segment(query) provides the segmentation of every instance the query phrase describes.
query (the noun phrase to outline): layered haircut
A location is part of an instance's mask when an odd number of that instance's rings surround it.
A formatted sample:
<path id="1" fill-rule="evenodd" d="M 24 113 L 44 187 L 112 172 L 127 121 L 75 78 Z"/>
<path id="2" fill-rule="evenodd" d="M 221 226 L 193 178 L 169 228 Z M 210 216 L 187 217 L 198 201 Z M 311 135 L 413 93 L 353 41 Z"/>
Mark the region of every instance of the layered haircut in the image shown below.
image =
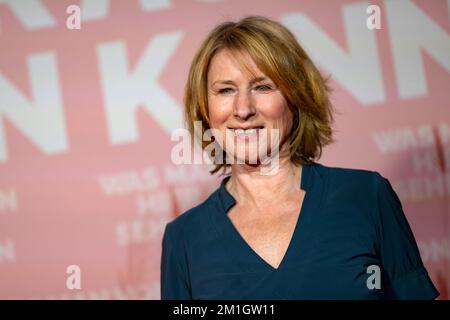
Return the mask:
<path id="1" fill-rule="evenodd" d="M 184 119 L 186 126 L 194 140 L 199 139 L 203 150 L 211 143 L 202 139 L 206 130 L 211 129 L 208 113 L 208 70 L 213 57 L 222 49 L 227 49 L 236 53 L 247 52 L 260 70 L 273 81 L 285 98 L 293 116 L 292 127 L 287 136 L 288 149 L 290 161 L 296 165 L 308 164 L 321 157 L 323 146 L 334 142 L 332 135 L 333 109 L 329 99 L 330 88 L 327 84 L 329 79 L 324 78 L 291 32 L 281 24 L 267 18 L 259 16 L 248 16 L 236 22 L 224 22 L 213 29 L 202 43 L 195 56 L 190 68 L 184 94 Z M 215 168 L 210 171 L 212 175 L 223 168 L 223 174 L 230 164 L 224 163 L 215 163 Z M 195 121 L 201 121 L 202 127 L 201 136 L 195 136 L 194 125 Z M 223 151 L 222 159 L 225 159 L 225 151 Z"/>

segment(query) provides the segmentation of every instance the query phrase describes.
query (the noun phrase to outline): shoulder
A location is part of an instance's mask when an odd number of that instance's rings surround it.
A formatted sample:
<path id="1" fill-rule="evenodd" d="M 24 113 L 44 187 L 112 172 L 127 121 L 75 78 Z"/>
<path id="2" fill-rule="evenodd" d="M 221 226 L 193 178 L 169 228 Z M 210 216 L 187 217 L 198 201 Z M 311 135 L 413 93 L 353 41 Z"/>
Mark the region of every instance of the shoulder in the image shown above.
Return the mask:
<path id="1" fill-rule="evenodd" d="M 387 198 L 395 198 L 394 193 L 388 180 L 382 176 L 379 172 L 373 170 L 342 167 L 336 167 L 321 165 L 316 165 L 316 170 L 321 171 L 321 177 L 324 182 L 323 187 L 324 193 L 323 200 L 327 205 L 345 210 L 349 215 L 352 211 L 356 215 L 368 216 L 375 223 L 378 219 L 378 208 L 381 202 L 385 202 Z"/>
<path id="2" fill-rule="evenodd" d="M 394 190 L 389 180 L 378 172 L 373 170 L 335 167 L 321 165 L 320 170 L 324 171 L 323 175 L 327 177 L 326 198 L 328 203 L 337 206 L 345 207 L 348 212 L 352 212 L 349 208 L 357 208 L 353 212 L 366 213 L 376 225 L 382 225 L 381 220 L 390 219 L 396 216 L 403 215 L 402 210 L 402 205 L 398 196 Z"/>
<path id="3" fill-rule="evenodd" d="M 171 240 L 175 241 L 182 238 L 190 238 L 204 234 L 204 232 L 211 228 L 211 214 L 219 208 L 217 208 L 218 202 L 218 188 L 210 194 L 204 201 L 184 212 L 172 220 L 168 222 L 165 228 L 165 236 L 170 238 Z"/>
<path id="4" fill-rule="evenodd" d="M 330 177 L 330 178 L 335 179 L 353 181 L 365 181 L 373 179 L 377 179 L 382 176 L 376 171 L 368 169 L 363 169 L 344 167 L 330 166 L 322 164 L 316 163 L 317 169 Z"/>
<path id="5" fill-rule="evenodd" d="M 376 191 L 382 183 L 386 180 L 379 172 L 367 169 L 361 169 L 345 167 L 341 167 L 329 166 L 321 164 L 316 164 L 316 170 L 327 180 L 329 187 L 334 188 L 345 189 L 349 188 L 362 191 Z"/>

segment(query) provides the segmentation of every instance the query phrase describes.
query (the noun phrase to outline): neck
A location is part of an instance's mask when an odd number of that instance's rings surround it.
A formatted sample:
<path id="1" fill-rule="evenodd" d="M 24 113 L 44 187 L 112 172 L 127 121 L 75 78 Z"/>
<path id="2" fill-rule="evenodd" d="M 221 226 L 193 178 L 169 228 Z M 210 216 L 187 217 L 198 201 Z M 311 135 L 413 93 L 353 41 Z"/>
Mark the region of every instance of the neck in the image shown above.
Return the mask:
<path id="1" fill-rule="evenodd" d="M 231 195 L 234 197 L 239 204 L 251 206 L 255 208 L 264 207 L 268 204 L 278 203 L 289 197 L 292 193 L 300 190 L 300 185 L 302 166 L 296 166 L 290 162 L 289 158 L 280 159 L 278 170 L 273 175 L 261 175 L 259 168 L 243 164 L 238 164 L 232 165 L 231 176 L 226 186 Z"/>

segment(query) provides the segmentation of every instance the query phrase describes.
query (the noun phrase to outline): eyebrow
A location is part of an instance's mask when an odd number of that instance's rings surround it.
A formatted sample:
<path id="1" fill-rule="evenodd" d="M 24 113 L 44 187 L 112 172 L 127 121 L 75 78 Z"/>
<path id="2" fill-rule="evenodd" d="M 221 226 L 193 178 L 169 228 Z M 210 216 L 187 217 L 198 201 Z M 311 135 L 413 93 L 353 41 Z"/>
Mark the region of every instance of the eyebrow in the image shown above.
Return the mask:
<path id="1" fill-rule="evenodd" d="M 269 78 L 262 76 L 254 78 L 250 81 L 250 84 L 252 84 L 264 81 L 265 80 L 270 80 Z M 216 83 L 221 84 L 235 84 L 234 81 L 230 80 L 217 80 L 213 82 L 212 85 L 215 85 Z"/>

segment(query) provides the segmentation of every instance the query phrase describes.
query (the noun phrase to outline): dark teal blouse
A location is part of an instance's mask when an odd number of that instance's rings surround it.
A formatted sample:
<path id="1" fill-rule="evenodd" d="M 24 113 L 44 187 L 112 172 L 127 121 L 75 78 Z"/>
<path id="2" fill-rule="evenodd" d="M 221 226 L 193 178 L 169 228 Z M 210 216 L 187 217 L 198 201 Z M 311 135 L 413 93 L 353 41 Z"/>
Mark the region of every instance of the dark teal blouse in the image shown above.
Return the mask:
<path id="1" fill-rule="evenodd" d="M 290 244 L 280 265 L 276 270 L 258 255 L 245 241 L 229 219 L 227 212 L 237 202 L 224 186 L 230 177 L 224 177 L 219 187 L 205 201 L 176 218 L 166 226 L 162 243 L 161 278 L 161 299 L 434 299 L 439 295 L 423 265 L 415 239 L 405 216 L 400 202 L 389 181 L 376 172 L 363 170 L 330 167 L 315 162 L 302 167 L 301 187 L 306 193 Z"/>

